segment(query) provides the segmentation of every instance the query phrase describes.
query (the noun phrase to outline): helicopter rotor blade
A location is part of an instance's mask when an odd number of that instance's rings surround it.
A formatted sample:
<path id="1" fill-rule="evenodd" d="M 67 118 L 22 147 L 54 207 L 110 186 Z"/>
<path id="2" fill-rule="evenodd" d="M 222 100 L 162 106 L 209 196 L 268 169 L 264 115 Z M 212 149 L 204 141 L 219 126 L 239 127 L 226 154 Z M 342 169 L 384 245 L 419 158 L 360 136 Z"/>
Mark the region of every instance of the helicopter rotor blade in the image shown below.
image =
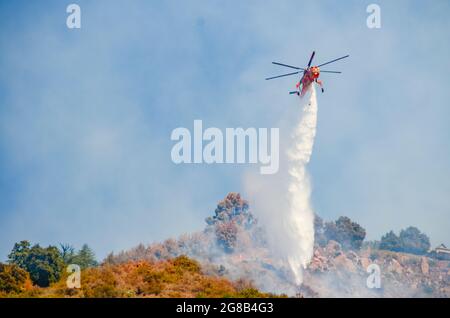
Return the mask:
<path id="1" fill-rule="evenodd" d="M 285 64 L 276 62 L 272 62 L 272 64 L 278 65 L 291 68 L 299 70 L 305 70 L 302 68 L 298 67 Z"/>
<path id="2" fill-rule="evenodd" d="M 345 58 L 349 57 L 349 55 L 347 55 L 342 57 L 341 57 L 328 62 L 322 64 L 317 66 L 318 67 L 319 67 L 332 63 Z"/>
<path id="3" fill-rule="evenodd" d="M 343 72 L 337 71 L 332 71 L 320 70 L 320 73 L 331 73 L 340 74 Z"/>
<path id="4" fill-rule="evenodd" d="M 293 75 L 300 73 L 300 71 L 295 72 L 276 76 L 267 78 L 264 80 L 269 80 L 282 77 Z"/>
<path id="5" fill-rule="evenodd" d="M 315 51 L 313 51 L 313 52 L 308 63 L 308 69 L 310 67 L 313 59 L 315 55 Z"/>

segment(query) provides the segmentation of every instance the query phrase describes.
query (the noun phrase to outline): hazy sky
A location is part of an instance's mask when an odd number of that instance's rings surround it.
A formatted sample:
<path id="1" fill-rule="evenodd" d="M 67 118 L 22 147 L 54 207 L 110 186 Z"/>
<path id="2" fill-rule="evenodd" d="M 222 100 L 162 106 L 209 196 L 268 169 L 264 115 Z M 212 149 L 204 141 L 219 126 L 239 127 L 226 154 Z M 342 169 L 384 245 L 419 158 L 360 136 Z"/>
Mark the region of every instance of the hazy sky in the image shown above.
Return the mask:
<path id="1" fill-rule="evenodd" d="M 213 213 L 216 203 L 231 191 L 241 191 L 245 197 L 243 177 L 250 165 L 174 165 L 171 160 L 171 131 L 178 127 L 192 128 L 194 119 L 202 119 L 205 127 L 274 127 L 282 107 L 297 107 L 296 97 L 286 94 L 295 87 L 295 77 L 265 82 L 265 77 L 287 71 L 269 63 L 275 60 L 304 67 L 313 49 L 318 63 L 347 54 L 351 57 L 326 68 L 343 71 L 342 75 L 322 74 L 326 92 L 319 95 L 319 113 L 316 143 L 309 168 L 313 185 L 313 203 L 316 213 L 328 220 L 347 215 L 365 227 L 371 240 L 392 229 L 396 231 L 410 225 L 417 226 L 431 237 L 433 245 L 450 242 L 450 124 L 449 1 L 439 0 L 428 3 L 421 1 L 373 1 L 381 6 L 381 29 L 368 29 L 366 7 L 371 1 L 73 1 L 81 6 L 81 30 L 71 30 L 66 27 L 66 7 L 71 1 L 0 1 L 0 260 L 4 260 L 15 242 L 25 239 L 42 244 L 70 243 L 79 248 L 83 242 L 91 245 L 101 259 L 110 252 L 202 229 L 205 218 Z"/>

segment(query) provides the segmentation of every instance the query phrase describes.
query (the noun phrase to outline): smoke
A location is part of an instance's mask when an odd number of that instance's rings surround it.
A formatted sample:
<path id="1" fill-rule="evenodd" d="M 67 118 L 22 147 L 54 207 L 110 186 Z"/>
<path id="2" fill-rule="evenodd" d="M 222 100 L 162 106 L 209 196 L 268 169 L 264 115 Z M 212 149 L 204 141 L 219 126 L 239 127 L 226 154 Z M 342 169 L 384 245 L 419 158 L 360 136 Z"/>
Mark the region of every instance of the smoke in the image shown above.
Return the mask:
<path id="1" fill-rule="evenodd" d="M 281 140 L 280 141 L 280 149 L 288 149 L 280 153 L 280 169 L 278 174 L 270 176 L 262 176 L 254 174 L 246 175 L 246 189 L 254 212 L 265 229 L 271 254 L 273 258 L 281 261 L 290 271 L 293 277 L 290 279 L 298 286 L 303 282 L 303 270 L 309 263 L 313 255 L 314 237 L 314 215 L 310 200 L 311 186 L 306 168 L 311 156 L 316 132 L 317 114 L 317 102 L 315 89 L 311 86 L 310 92 L 300 102 L 300 109 L 291 105 L 287 108 L 279 122 Z M 281 292 L 292 293 L 288 290 L 281 290 Z"/>

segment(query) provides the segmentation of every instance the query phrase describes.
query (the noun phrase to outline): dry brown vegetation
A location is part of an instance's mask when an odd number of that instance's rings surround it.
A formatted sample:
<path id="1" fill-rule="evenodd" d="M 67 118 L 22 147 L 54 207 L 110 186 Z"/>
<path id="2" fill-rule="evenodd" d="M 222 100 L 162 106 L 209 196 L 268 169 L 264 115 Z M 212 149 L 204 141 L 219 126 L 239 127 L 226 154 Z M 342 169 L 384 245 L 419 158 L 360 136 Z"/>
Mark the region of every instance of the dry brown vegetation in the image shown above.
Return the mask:
<path id="1" fill-rule="evenodd" d="M 66 287 L 67 276 L 62 277 L 60 281 L 47 288 L 34 287 L 23 292 L 10 294 L 7 296 L 14 297 L 84 297 L 88 298 L 123 297 L 215 297 L 219 298 L 228 297 L 270 297 L 274 295 L 262 293 L 255 289 L 250 282 L 241 280 L 234 282 L 217 275 L 205 275 L 199 263 L 185 256 L 181 256 L 168 260 L 154 261 L 133 261 L 115 265 L 107 264 L 97 267 L 83 270 L 81 276 L 81 289 L 70 289 Z"/>

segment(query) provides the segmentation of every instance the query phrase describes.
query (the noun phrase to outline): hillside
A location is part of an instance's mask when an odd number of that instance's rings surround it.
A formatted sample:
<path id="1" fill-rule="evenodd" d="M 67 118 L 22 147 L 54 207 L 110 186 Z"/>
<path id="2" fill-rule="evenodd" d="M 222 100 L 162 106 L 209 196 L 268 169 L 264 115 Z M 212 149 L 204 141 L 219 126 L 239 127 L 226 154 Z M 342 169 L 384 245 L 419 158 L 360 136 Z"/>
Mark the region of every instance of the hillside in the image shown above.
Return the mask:
<path id="1" fill-rule="evenodd" d="M 274 295 L 259 292 L 248 282 L 244 280 L 232 281 L 211 273 L 211 267 L 209 270 L 210 274 L 205 274 L 199 263 L 185 256 L 181 256 L 170 260 L 153 262 L 143 261 L 132 261 L 118 265 L 104 265 L 84 270 L 81 274 L 82 280 L 80 289 L 66 288 L 67 275 L 63 276 L 60 281 L 45 288 L 24 284 L 22 292 L 2 294 L 1 297 L 50 297 L 54 298 L 67 297 L 95 298 L 134 297 L 171 297 L 194 298 L 203 297 L 208 298 L 239 297 L 250 297 L 254 298 L 267 297 L 273 297 Z"/>
<path id="2" fill-rule="evenodd" d="M 67 245 L 61 245 L 60 251 L 55 246 L 43 247 L 24 241 L 16 244 L 10 255 L 9 264 L 0 264 L 0 297 L 273 297 L 278 294 L 294 297 L 450 297 L 450 260 L 439 260 L 426 251 L 429 244 L 428 237 L 416 228 L 410 227 L 397 236 L 391 232 L 379 242 L 364 242 L 365 229 L 348 218 L 342 217 L 335 221 L 325 222 L 317 216 L 315 222 L 315 243 L 313 257 L 303 273 L 303 283 L 297 286 L 289 263 L 276 255 L 277 247 L 269 244 L 265 230 L 250 210 L 249 204 L 237 193 L 229 193 L 217 206 L 212 217 L 206 218 L 206 228 L 202 231 L 147 245 L 141 244 L 134 248 L 115 254 L 111 253 L 100 265 L 95 261 L 93 251 L 85 244 L 79 252 Z M 68 275 L 65 270 L 66 266 L 75 263 L 81 266 L 81 285 L 79 289 L 68 289 L 66 283 Z M 380 248 L 387 245 L 397 249 L 414 250 L 416 254 L 388 250 Z"/>
<path id="3" fill-rule="evenodd" d="M 252 281 L 257 288 L 264 291 L 278 293 L 285 293 L 291 296 L 314 297 L 450 297 L 450 261 L 434 259 L 428 256 L 389 251 L 361 245 L 365 232 L 360 226 L 346 218 L 339 218 L 349 222 L 359 240 L 342 245 L 335 241 L 321 237 L 316 239 L 313 259 L 305 271 L 303 284 L 297 287 L 293 282 L 292 273 L 285 263 L 274 255 L 266 240 L 264 231 L 250 211 L 248 203 L 236 193 L 229 193 L 225 199 L 219 202 L 213 217 L 207 218 L 207 225 L 204 231 L 147 246 L 141 245 L 133 249 L 109 256 L 105 261 L 114 264 L 135 260 L 142 260 L 168 259 L 184 254 L 196 259 L 206 266 L 220 266 L 219 275 L 235 280 L 244 277 Z M 370 264 L 379 265 L 381 288 L 367 288 L 367 280 L 370 275 L 367 271 Z"/>

